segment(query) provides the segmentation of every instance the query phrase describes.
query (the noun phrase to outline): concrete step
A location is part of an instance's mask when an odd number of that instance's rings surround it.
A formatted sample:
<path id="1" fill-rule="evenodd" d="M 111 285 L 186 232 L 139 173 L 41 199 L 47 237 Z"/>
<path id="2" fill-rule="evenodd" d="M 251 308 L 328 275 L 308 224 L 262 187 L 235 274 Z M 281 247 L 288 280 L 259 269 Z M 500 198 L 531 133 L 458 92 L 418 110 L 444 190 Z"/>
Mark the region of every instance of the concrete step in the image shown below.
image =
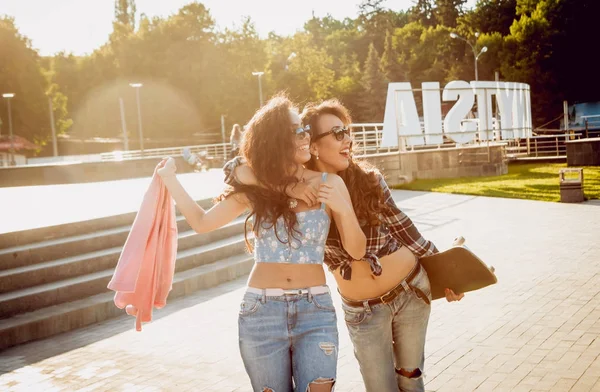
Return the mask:
<path id="1" fill-rule="evenodd" d="M 125 226 L 130 226 L 134 221 L 137 211 L 128 213 L 104 217 L 78 222 L 73 222 L 57 225 L 31 229 L 0 234 L 0 250 L 47 241 L 76 236 L 84 234 L 107 230 Z M 207 209 L 212 207 L 212 200 L 209 199 L 197 200 L 198 204 Z M 0 269 L 2 265 L 0 262 Z"/>
<path id="2" fill-rule="evenodd" d="M 0 250 L 47 241 L 100 231 L 112 229 L 116 227 L 131 225 L 137 213 L 128 213 L 84 221 L 67 223 L 59 225 L 50 226 L 0 234 Z"/>
<path id="3" fill-rule="evenodd" d="M 83 275 L 115 267 L 123 247 L 124 239 L 119 245 L 89 252 L 59 259 L 0 271 L 0 294 L 7 292 L 26 288 Z M 244 232 L 244 219 L 239 219 L 223 227 L 210 233 L 198 234 L 190 230 L 179 233 L 178 242 L 178 250 L 183 250 L 208 244 Z M 105 243 L 102 236 L 98 236 L 98 242 Z M 86 246 L 81 245 L 84 251 Z"/>
<path id="4" fill-rule="evenodd" d="M 98 294 L 107 291 L 106 287 L 114 272 L 116 261 L 114 259 L 112 267 L 88 274 L 13 291 L 0 294 L 0 319 L 10 317 L 20 313 L 28 312 Z M 220 259 L 243 253 L 245 248 L 244 234 L 237 234 L 227 238 L 210 242 L 200 246 L 178 251 L 176 265 L 176 272 L 183 271 L 214 262 Z M 120 252 L 120 248 L 101 251 L 107 259 L 102 259 L 105 263 L 109 257 L 117 257 Z"/>
<path id="5" fill-rule="evenodd" d="M 0 320 L 0 350 L 30 341 L 47 337 L 95 323 L 114 317 L 125 314 L 124 310 L 118 309 L 113 302 L 114 293 L 110 291 L 85 298 L 17 315 L 8 319 Z M 169 295 L 168 302 L 174 299 L 191 293 L 195 291 L 215 286 L 226 281 L 248 274 L 253 264 L 253 257 L 248 254 L 241 254 L 212 263 L 203 265 L 177 273 L 174 278 L 172 290 Z"/>
<path id="6" fill-rule="evenodd" d="M 23 267 L 54 260 L 71 257 L 82 254 L 119 246 L 123 246 L 131 229 L 131 225 L 127 225 L 105 230 L 62 238 L 48 240 L 25 245 L 21 245 L 0 250 L 0 271 L 14 268 Z M 177 216 L 177 224 L 179 232 L 191 230 L 189 225 L 183 216 Z"/>

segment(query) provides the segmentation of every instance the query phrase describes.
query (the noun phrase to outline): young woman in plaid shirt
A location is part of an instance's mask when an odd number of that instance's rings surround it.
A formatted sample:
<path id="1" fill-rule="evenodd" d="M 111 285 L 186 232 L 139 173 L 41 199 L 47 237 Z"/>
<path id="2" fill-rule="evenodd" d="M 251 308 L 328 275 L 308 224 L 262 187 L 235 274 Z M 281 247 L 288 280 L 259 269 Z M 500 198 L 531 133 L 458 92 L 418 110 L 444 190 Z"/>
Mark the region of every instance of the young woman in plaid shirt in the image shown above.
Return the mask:
<path id="1" fill-rule="evenodd" d="M 360 260 L 355 260 L 341 247 L 340 237 L 335 227 L 331 228 L 326 244 L 325 262 L 335 277 L 342 300 L 345 318 L 367 391 L 424 391 L 423 373 L 425 340 L 430 311 L 431 296 L 428 276 L 417 260 L 421 257 L 439 252 L 434 244 L 423 237 L 408 216 L 397 207 L 382 174 L 374 167 L 364 162 L 353 161 L 351 153 L 352 141 L 350 135 L 351 119 L 347 109 L 337 100 L 329 100 L 318 104 L 309 104 L 301 115 L 303 126 L 311 131 L 311 160 L 305 167 L 319 171 L 336 173 L 342 177 L 348 188 L 357 217 L 367 239 L 366 255 Z M 460 300 L 464 295 L 447 290 L 446 295 L 448 301 Z M 305 194 L 312 191 L 304 189 Z"/>

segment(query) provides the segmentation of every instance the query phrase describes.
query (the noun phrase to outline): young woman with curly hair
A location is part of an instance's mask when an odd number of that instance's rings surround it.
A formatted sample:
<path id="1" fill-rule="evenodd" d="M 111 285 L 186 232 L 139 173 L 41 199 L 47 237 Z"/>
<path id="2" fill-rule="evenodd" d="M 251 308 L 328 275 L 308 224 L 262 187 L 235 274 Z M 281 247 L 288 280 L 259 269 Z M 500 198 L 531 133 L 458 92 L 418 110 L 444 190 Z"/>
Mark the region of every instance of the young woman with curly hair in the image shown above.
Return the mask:
<path id="1" fill-rule="evenodd" d="M 242 155 L 259 181 L 261 186 L 245 184 L 239 181 L 221 197 L 219 203 L 207 212 L 198 206 L 177 180 L 174 160 L 169 159 L 158 172 L 184 216 L 194 230 L 201 233 L 217 229 L 249 209 L 255 241 L 253 247 L 255 262 L 241 306 L 238 320 L 240 349 L 243 361 L 255 391 L 331 391 L 335 385 L 338 348 L 338 337 L 335 311 L 322 267 L 326 237 L 332 219 L 339 232 L 343 248 L 355 258 L 363 258 L 366 239 L 358 224 L 347 189 L 339 176 L 305 169 L 302 165 L 310 159 L 309 145 L 311 136 L 303 129 L 296 108 L 285 96 L 276 96 L 258 111 L 247 125 L 241 148 Z M 281 191 L 303 182 L 318 184 L 318 192 L 312 201 L 322 204 L 312 210 L 304 201 L 291 200 Z"/>

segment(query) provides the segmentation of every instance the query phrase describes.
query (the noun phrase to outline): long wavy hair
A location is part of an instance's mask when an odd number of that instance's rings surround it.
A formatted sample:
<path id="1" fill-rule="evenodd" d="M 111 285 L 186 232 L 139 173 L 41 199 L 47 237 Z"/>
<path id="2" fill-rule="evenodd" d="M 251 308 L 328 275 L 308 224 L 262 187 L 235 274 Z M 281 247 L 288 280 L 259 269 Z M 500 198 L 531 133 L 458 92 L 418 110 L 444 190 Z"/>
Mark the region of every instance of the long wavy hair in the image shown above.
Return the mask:
<path id="1" fill-rule="evenodd" d="M 298 180 L 293 174 L 297 165 L 294 160 L 296 148 L 290 115 L 290 112 L 298 112 L 297 108 L 285 95 L 280 93 L 272 98 L 262 107 L 255 114 L 246 126 L 240 149 L 241 155 L 252 170 L 261 186 L 255 186 L 238 184 L 225 190 L 218 200 L 222 200 L 232 194 L 243 193 L 251 204 L 251 212 L 246 219 L 246 226 L 245 235 L 247 248 L 252 251 L 252 246 L 248 240 L 247 229 L 251 224 L 253 233 L 258 236 L 260 228 L 269 228 L 275 226 L 275 232 L 280 242 L 286 243 L 298 233 L 296 226 L 297 221 L 296 214 L 290 210 L 288 203 L 289 198 L 284 192 L 288 187 L 297 184 Z M 277 220 L 283 216 L 284 226 L 288 234 L 288 240 L 281 239 L 277 234 Z"/>
<path id="2" fill-rule="evenodd" d="M 350 149 L 350 163 L 348 168 L 337 173 L 344 181 L 349 191 L 354 210 L 361 225 L 378 226 L 381 222 L 379 215 L 387 210 L 382 189 L 379 182 L 380 172 L 376 167 L 365 160 L 357 160 L 352 157 L 352 143 Z M 300 116 L 304 127 L 308 124 L 313 131 L 313 136 L 319 135 L 318 122 L 319 117 L 324 114 L 330 114 L 339 118 L 344 124 L 349 126 L 352 122 L 351 116 L 347 108 L 338 99 L 329 99 L 318 104 L 312 103 L 307 104 Z M 316 162 L 315 157 L 311 155 L 311 159 L 306 165 L 307 169 L 316 170 Z"/>

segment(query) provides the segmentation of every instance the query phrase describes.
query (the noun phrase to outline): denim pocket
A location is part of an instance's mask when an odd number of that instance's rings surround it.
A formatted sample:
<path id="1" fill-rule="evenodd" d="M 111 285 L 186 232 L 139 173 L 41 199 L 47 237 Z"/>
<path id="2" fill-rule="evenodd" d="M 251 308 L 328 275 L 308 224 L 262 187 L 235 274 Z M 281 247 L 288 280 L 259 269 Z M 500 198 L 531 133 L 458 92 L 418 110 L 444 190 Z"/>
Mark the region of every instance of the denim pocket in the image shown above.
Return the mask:
<path id="1" fill-rule="evenodd" d="M 348 326 L 356 326 L 364 322 L 368 317 L 367 313 L 364 309 L 360 308 L 352 308 L 345 306 L 343 306 L 344 315 L 345 321 Z"/>
<path id="2" fill-rule="evenodd" d="M 239 315 L 243 317 L 248 316 L 254 313 L 258 310 L 261 305 L 260 298 L 254 295 L 250 294 L 246 294 L 241 302 L 240 307 Z"/>
<path id="3" fill-rule="evenodd" d="M 413 288 L 412 291 L 416 297 L 424 301 L 425 303 L 430 304 L 432 300 L 431 289 L 429 280 L 426 272 L 424 268 L 421 268 L 421 270 L 417 276 L 410 284 Z M 422 298 L 424 294 L 427 298 Z"/>
<path id="4" fill-rule="evenodd" d="M 320 310 L 335 312 L 335 308 L 333 304 L 332 298 L 330 294 L 320 294 L 312 297 L 313 302 L 317 308 L 322 309 Z"/>

